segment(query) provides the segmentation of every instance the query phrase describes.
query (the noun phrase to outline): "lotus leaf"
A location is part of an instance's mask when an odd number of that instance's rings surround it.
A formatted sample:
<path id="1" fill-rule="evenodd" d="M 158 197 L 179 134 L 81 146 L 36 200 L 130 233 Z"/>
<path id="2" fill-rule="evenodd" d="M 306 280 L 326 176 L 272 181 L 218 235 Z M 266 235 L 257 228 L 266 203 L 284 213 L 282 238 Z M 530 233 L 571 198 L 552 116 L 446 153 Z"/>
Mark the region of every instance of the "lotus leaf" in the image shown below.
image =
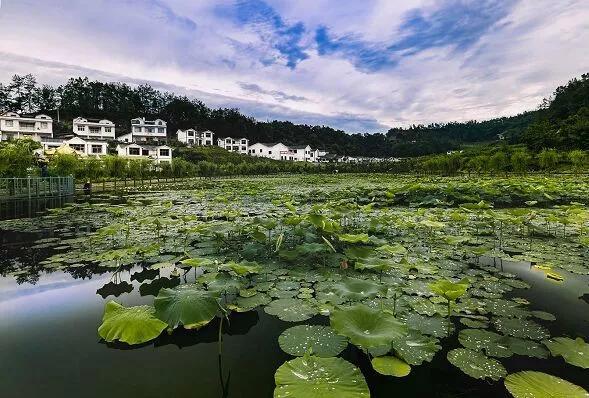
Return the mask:
<path id="1" fill-rule="evenodd" d="M 413 313 L 407 317 L 407 325 L 412 329 L 418 330 L 424 334 L 440 338 L 448 336 L 453 329 L 452 324 L 445 318 L 439 316 L 429 317 Z"/>
<path id="2" fill-rule="evenodd" d="M 141 344 L 152 340 L 160 335 L 162 331 L 166 328 L 167 324 L 155 317 L 155 308 L 147 306 L 124 307 L 114 301 L 108 301 L 105 307 L 102 323 L 98 329 L 98 333 L 106 342 L 112 342 L 116 340 L 129 344 Z"/>
<path id="3" fill-rule="evenodd" d="M 278 368 L 275 375 L 276 388 L 274 392 L 274 398 L 287 398 L 291 397 L 302 398 L 368 398 L 370 394 L 366 381 L 358 368 L 343 359 L 335 357 L 329 358 L 323 358 L 307 355 L 287 362 Z"/>
<path id="4" fill-rule="evenodd" d="M 338 236 L 338 237 L 341 242 L 350 243 L 354 244 L 355 243 L 367 243 L 370 241 L 370 237 L 366 234 L 342 234 Z"/>
<path id="5" fill-rule="evenodd" d="M 263 293 L 259 293 L 255 295 L 250 297 L 238 297 L 234 302 L 227 305 L 228 309 L 237 312 L 247 312 L 252 310 L 260 306 L 266 305 L 272 301 L 269 296 Z"/>
<path id="6" fill-rule="evenodd" d="M 292 299 L 279 299 L 272 302 L 264 308 L 265 312 L 271 315 L 277 316 L 281 320 L 289 322 L 298 322 L 306 320 L 317 314 L 317 310 L 310 304 L 304 300 Z"/>
<path id="7" fill-rule="evenodd" d="M 371 360 L 372 365 L 374 370 L 381 374 L 391 376 L 400 377 L 404 377 L 410 374 L 411 368 L 407 363 L 400 359 L 392 356 L 383 356 L 379 357 L 376 357 Z"/>
<path id="8" fill-rule="evenodd" d="M 506 375 L 506 371 L 501 363 L 493 359 L 486 357 L 483 353 L 462 348 L 458 348 L 448 352 L 447 357 L 450 363 L 462 370 L 465 373 L 474 378 L 481 379 L 489 378 L 493 380 L 498 380 Z"/>
<path id="9" fill-rule="evenodd" d="M 335 310 L 330 315 L 330 323 L 333 329 L 339 334 L 348 337 L 353 344 L 366 349 L 384 346 L 390 346 L 394 338 L 402 338 L 408 334 L 408 329 L 405 324 L 393 316 L 390 312 L 377 310 L 371 308 L 364 305 L 359 304 L 352 307 L 347 307 Z"/>
<path id="10" fill-rule="evenodd" d="M 330 290 L 338 296 L 346 299 L 350 301 L 356 301 L 373 298 L 379 295 L 384 295 L 386 291 L 385 287 L 378 283 L 366 280 L 348 277 L 343 279 L 340 281 L 332 284 Z"/>
<path id="11" fill-rule="evenodd" d="M 211 292 L 200 289 L 197 285 L 182 285 L 172 289 L 161 289 L 158 295 L 154 300 L 154 306 L 156 310 L 156 316 L 167 323 L 170 328 L 175 328 L 182 324 L 187 329 L 198 329 L 206 325 L 216 316 L 219 306 L 217 299 Z"/>
<path id="12" fill-rule="evenodd" d="M 519 338 L 528 338 L 536 340 L 541 340 L 551 337 L 547 329 L 533 321 L 529 320 L 514 318 L 498 318 L 494 320 L 495 328 L 502 333 Z"/>
<path id="13" fill-rule="evenodd" d="M 553 356 L 562 356 L 567 363 L 586 369 L 589 368 L 589 345 L 583 339 L 579 337 L 574 340 L 566 337 L 557 337 L 543 342 L 548 348 Z"/>
<path id="14" fill-rule="evenodd" d="M 304 356 L 307 352 L 320 357 L 333 357 L 339 355 L 346 347 L 348 343 L 346 338 L 335 333 L 330 327 L 317 325 L 298 325 L 285 330 L 279 337 L 278 341 L 282 350 L 291 355 L 296 356 Z"/>
<path id="15" fill-rule="evenodd" d="M 507 389 L 514 398 L 589 398 L 589 393 L 581 387 L 562 379 L 545 373 L 534 371 L 524 371 L 512 374 L 506 377 L 504 382 Z"/>
<path id="16" fill-rule="evenodd" d="M 407 336 L 403 338 L 395 338 L 393 341 L 393 347 L 397 354 L 409 364 L 412 365 L 420 365 L 424 362 L 430 362 L 436 354 L 441 348 L 436 338 L 423 335 L 416 331 L 411 330 Z"/>

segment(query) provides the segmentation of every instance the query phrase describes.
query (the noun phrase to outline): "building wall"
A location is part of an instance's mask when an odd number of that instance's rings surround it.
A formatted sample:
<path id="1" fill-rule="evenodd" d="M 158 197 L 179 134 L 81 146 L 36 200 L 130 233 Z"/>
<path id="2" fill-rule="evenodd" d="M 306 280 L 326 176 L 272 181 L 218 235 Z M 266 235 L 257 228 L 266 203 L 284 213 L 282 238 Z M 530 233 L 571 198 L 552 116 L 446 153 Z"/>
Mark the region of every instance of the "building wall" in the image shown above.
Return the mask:
<path id="1" fill-rule="evenodd" d="M 235 139 L 231 137 L 227 137 L 225 138 L 217 140 L 217 145 L 227 150 L 227 151 L 239 153 L 244 154 L 248 154 L 249 148 L 249 140 L 245 138 L 237 138 Z"/>
<path id="2" fill-rule="evenodd" d="M 111 139 L 115 139 L 115 127 L 114 123 L 108 120 L 101 120 L 98 122 L 91 122 L 84 118 L 75 118 L 72 123 L 73 129 L 73 133 L 79 136 L 88 138 Z"/>
<path id="3" fill-rule="evenodd" d="M 52 127 L 53 121 L 48 115 L 38 115 L 34 117 L 20 117 L 17 113 L 9 112 L 0 116 L 0 140 L 24 138 L 40 139 L 53 137 L 53 131 Z"/>

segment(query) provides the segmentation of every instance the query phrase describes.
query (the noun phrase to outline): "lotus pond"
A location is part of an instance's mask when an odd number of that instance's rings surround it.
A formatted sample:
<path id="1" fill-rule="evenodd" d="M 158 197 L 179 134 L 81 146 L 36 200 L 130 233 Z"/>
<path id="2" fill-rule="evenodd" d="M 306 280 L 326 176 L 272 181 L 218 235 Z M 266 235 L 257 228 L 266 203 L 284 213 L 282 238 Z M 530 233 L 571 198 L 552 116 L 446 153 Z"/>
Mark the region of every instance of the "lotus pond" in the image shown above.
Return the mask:
<path id="1" fill-rule="evenodd" d="M 342 175 L 200 180 L 172 184 L 164 191 L 131 190 L 115 196 L 80 199 L 36 216 L 0 221 L 0 377 L 3 397 L 294 397 L 298 398 L 411 397 L 589 397 L 589 208 L 589 181 L 586 177 L 428 178 L 375 175 Z"/>

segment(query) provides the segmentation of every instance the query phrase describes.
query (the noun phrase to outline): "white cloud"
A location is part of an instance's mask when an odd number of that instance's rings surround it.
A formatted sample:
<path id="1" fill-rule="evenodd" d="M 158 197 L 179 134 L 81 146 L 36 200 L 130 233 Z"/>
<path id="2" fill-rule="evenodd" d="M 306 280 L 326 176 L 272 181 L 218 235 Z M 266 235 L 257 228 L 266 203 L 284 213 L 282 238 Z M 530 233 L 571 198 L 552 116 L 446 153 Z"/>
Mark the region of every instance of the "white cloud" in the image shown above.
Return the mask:
<path id="1" fill-rule="evenodd" d="M 393 2 L 386 0 L 346 1 L 328 0 L 267 0 L 286 23 L 304 23 L 306 31 L 300 42 L 309 58 L 300 62 L 295 69 L 286 68 L 284 59 L 266 66 L 259 61 L 265 57 L 282 57 L 268 39 L 274 32 L 239 24 L 219 14 L 219 7 L 230 7 L 234 0 L 130 0 L 126 1 L 110 0 L 4 0 L 0 12 L 0 79 L 5 81 L 14 73 L 36 73 L 43 82 L 60 83 L 81 73 L 97 79 L 157 82 L 161 86 L 191 93 L 213 106 L 240 106 L 245 112 L 261 118 L 291 118 L 299 122 L 335 124 L 350 131 L 373 131 L 389 126 L 440 121 L 481 119 L 514 114 L 533 108 L 558 85 L 587 71 L 589 32 L 589 1 L 521 0 L 472 46 L 461 52 L 449 46 L 430 48 L 400 59 L 398 66 L 369 73 L 358 69 L 350 61 L 337 54 L 319 56 L 313 41 L 316 27 L 326 26 L 336 35 L 352 34 L 367 42 L 392 43 L 407 33 L 400 30 L 406 11 L 419 8 L 427 15 L 445 3 L 440 0 Z M 253 84 L 261 88 L 252 95 Z"/>

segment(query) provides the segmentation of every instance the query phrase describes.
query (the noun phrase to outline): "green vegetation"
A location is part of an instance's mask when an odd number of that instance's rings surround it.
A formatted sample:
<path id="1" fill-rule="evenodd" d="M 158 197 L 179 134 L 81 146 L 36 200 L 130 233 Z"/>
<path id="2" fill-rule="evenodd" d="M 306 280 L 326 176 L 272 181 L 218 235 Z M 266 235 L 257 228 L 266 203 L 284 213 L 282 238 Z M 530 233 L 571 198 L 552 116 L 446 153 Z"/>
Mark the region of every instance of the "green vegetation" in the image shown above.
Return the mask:
<path id="1" fill-rule="evenodd" d="M 292 357 L 275 370 L 275 397 L 370 397 L 365 377 L 353 361 L 370 364 L 381 377 L 411 377 L 412 367 L 425 366 L 444 350 L 448 363 L 471 377 L 495 383 L 504 378 L 507 390 L 515 397 L 536 396 L 587 396 L 582 388 L 546 374 L 530 372 L 509 375 L 504 362 L 515 355 L 545 362 L 549 355 L 562 356 L 561 366 L 586 368 L 587 343 L 583 340 L 550 335 L 548 324 L 557 318 L 514 294 L 532 286 L 502 268 L 507 261 L 546 280 L 549 272 L 561 273 L 565 280 L 588 275 L 589 183 L 586 177 L 551 177 L 417 178 L 413 176 L 361 175 L 335 176 L 331 175 L 249 179 L 195 180 L 170 187 L 170 191 L 119 196 L 116 204 L 94 203 L 73 204 L 41 217 L 0 222 L 0 229 L 33 232 L 58 226 L 62 229 L 74 228 L 82 234 L 39 240 L 33 249 L 61 248 L 28 270 L 16 260 L 2 271 L 22 282 L 43 270 L 75 273 L 84 268 L 112 272 L 114 282 L 122 271 L 154 272 L 154 281 L 141 283 L 140 290 L 153 305 L 127 307 L 107 301 L 98 334 L 105 342 L 132 345 L 146 344 L 176 330 L 197 334 L 218 321 L 219 356 L 222 352 L 223 325 L 244 312 L 259 310 L 293 324 L 278 337 L 279 346 Z"/>

